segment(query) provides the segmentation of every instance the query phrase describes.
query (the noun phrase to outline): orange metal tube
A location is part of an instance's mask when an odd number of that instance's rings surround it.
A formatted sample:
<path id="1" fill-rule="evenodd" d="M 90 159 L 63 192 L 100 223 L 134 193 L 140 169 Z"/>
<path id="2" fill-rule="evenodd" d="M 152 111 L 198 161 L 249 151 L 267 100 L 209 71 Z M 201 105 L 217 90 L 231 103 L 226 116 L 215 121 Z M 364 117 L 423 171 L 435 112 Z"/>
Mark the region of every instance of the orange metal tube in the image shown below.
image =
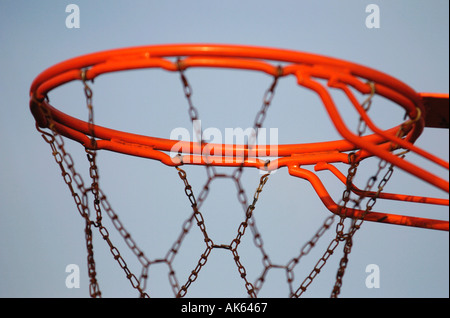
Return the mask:
<path id="1" fill-rule="evenodd" d="M 210 144 L 206 144 L 200 147 L 198 143 L 166 139 L 132 134 L 94 125 L 94 132 L 97 139 L 96 145 L 91 145 L 91 128 L 88 123 L 68 115 L 52 107 L 49 103 L 45 101 L 38 107 L 44 107 L 51 113 L 57 130 L 60 134 L 79 142 L 87 148 L 106 149 L 159 160 L 162 156 L 152 157 L 156 151 L 177 152 L 181 148 L 183 154 L 195 154 L 210 157 L 208 149 L 213 149 L 216 156 L 225 156 L 266 157 L 270 154 L 284 158 L 278 161 L 280 167 L 295 163 L 303 165 L 308 164 L 315 164 L 322 161 L 348 163 L 348 155 L 343 152 L 355 150 L 354 146 L 346 140 L 324 142 L 304 144 L 296 144 L 255 146 L 252 152 L 246 145 Z M 365 143 L 381 144 L 384 140 L 377 135 L 370 135 L 363 137 Z M 39 126 L 46 127 L 47 123 L 43 121 Z M 394 127 L 389 131 L 394 132 L 399 128 Z M 40 118 L 44 116 L 36 114 L 35 117 Z M 198 163 L 200 161 L 184 161 Z M 224 163 L 230 159 L 224 158 Z M 220 161 L 216 158 L 215 163 Z"/>
<path id="2" fill-rule="evenodd" d="M 396 156 L 387 150 L 372 144 L 363 142 L 362 138 L 352 133 L 347 127 L 341 117 L 328 91 L 319 83 L 302 74 L 298 74 L 298 83 L 316 92 L 322 100 L 331 120 L 338 131 L 345 139 L 356 145 L 361 149 L 364 149 L 375 155 L 416 176 L 438 187 L 447 192 L 449 192 L 449 182 L 441 178 L 430 173 L 422 168 L 412 164 Z"/>
<path id="3" fill-rule="evenodd" d="M 447 169 L 449 169 L 449 162 L 446 161 L 412 144 L 417 138 L 418 136 L 415 134 L 409 138 L 404 139 L 400 138 L 395 135 L 391 135 L 376 126 L 369 117 L 358 102 L 347 86 L 342 84 L 338 85 L 337 84 L 334 86 L 343 90 L 367 125 L 372 131 L 378 135 L 382 136 L 393 143 L 418 154 L 426 158 Z M 417 120 L 423 125 L 425 121 L 424 120 L 423 115 Z M 414 120 L 411 120 L 409 126 L 411 126 L 415 124 Z"/>
<path id="4" fill-rule="evenodd" d="M 58 64 L 41 73 L 32 83 L 30 90 L 36 97 L 36 99 L 41 100 L 45 97 L 49 90 L 39 87 L 47 80 L 63 73 L 73 70 L 78 70 L 88 68 L 94 65 L 107 62 L 112 63 L 133 64 L 137 60 L 142 60 L 159 57 L 202 56 L 259 59 L 310 65 L 322 65 L 342 68 L 348 70 L 355 76 L 361 77 L 371 81 L 391 87 L 402 94 L 408 97 L 416 105 L 420 105 L 420 99 L 415 91 L 405 84 L 388 75 L 361 65 L 333 58 L 307 53 L 295 51 L 250 46 L 198 44 L 180 44 L 178 45 L 161 45 L 125 48 L 94 53 L 75 58 Z M 416 115 L 416 110 L 413 108 L 407 110 L 412 116 Z M 86 78 L 89 80 L 95 78 L 88 73 Z M 72 80 L 77 80 L 81 78 L 74 74 Z M 96 76 L 101 75 L 98 72 Z"/>
<path id="5" fill-rule="evenodd" d="M 434 198 L 420 196 L 397 194 L 382 192 L 380 192 L 377 197 L 381 199 L 395 200 L 409 202 L 424 203 L 429 204 L 444 205 L 448 206 L 450 202 L 448 199 Z M 329 163 L 325 162 L 319 162 L 314 166 L 314 170 L 317 171 L 328 170 L 334 174 L 340 181 L 346 184 L 347 179 L 345 175 L 339 170 L 334 166 Z M 358 195 L 362 195 L 368 197 L 373 197 L 377 194 L 375 192 L 367 191 L 366 192 L 357 188 L 353 183 L 351 186 L 351 190 Z"/>
<path id="6" fill-rule="evenodd" d="M 371 211 L 366 213 L 365 211 L 357 209 L 346 208 L 344 212 L 345 216 L 353 218 L 361 218 L 365 212 L 364 220 L 374 222 L 388 223 L 398 225 L 408 226 L 432 229 L 436 230 L 449 231 L 449 222 L 447 221 L 415 217 L 392 214 L 376 212 Z M 323 203 L 330 212 L 340 215 L 339 207 L 331 197 L 319 178 L 312 172 L 294 165 L 289 167 L 289 174 L 306 180 L 311 184 Z"/>

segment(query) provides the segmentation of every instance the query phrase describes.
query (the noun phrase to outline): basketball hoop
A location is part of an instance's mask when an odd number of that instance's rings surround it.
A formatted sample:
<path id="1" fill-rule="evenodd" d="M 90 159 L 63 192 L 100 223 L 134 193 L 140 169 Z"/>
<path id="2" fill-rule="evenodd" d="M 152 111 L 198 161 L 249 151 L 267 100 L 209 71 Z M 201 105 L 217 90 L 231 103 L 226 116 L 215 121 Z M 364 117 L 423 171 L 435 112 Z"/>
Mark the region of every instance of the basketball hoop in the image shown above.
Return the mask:
<path id="1" fill-rule="evenodd" d="M 351 247 L 351 238 L 363 221 L 377 222 L 449 231 L 448 221 L 371 211 L 376 200 L 383 199 L 429 204 L 448 205 L 448 199 L 432 198 L 382 192 L 384 185 L 390 179 L 394 168 L 398 168 L 445 192 L 449 193 L 449 181 L 406 159 L 405 154 L 411 153 L 448 171 L 450 163 L 414 145 L 425 127 L 448 128 L 448 95 L 418 93 L 402 82 L 379 71 L 350 62 L 318 55 L 287 50 L 247 46 L 190 44 L 186 45 L 158 45 L 119 49 L 90 54 L 68 60 L 47 69 L 33 81 L 30 91 L 30 108 L 39 130 L 50 145 L 56 160 L 71 191 L 80 213 L 86 220 L 86 232 L 90 233 L 91 225 L 99 227 L 101 234 L 106 236 L 106 229 L 89 219 L 85 204 L 81 197 L 90 190 L 94 193 L 97 214 L 102 209 L 115 216 L 98 186 L 95 156 L 97 150 L 106 150 L 159 161 L 168 166 L 175 166 L 186 186 L 186 191 L 194 211 L 193 216 L 201 225 L 201 215 L 197 208 L 197 203 L 181 166 L 190 165 L 235 167 L 239 171 L 245 168 L 255 168 L 267 173 L 287 167 L 290 175 L 309 181 L 327 209 L 337 216 L 354 220 L 352 229 L 345 235 L 342 230 L 333 243 L 344 241 Z M 261 128 L 280 78 L 293 77 L 299 85 L 318 94 L 332 123 L 343 139 L 321 142 L 262 146 L 251 143 L 241 145 L 204 143 L 200 136 L 198 143 L 134 134 L 96 125 L 93 119 L 91 82 L 100 75 L 122 71 L 153 68 L 179 74 L 189 106 L 189 115 L 192 122 L 199 118 L 191 98 L 191 88 L 184 71 L 193 68 L 223 68 L 261 72 L 273 77 L 273 82 L 264 95 L 262 108 L 255 117 L 254 128 Z M 85 121 L 66 114 L 50 103 L 48 95 L 52 90 L 72 81 L 82 81 L 89 111 L 89 120 Z M 385 98 L 405 111 L 405 121 L 388 129 L 381 129 L 370 119 L 369 110 L 374 95 Z M 85 147 L 91 167 L 92 187 L 86 188 L 71 164 L 71 158 L 66 154 L 62 136 L 77 141 Z M 341 91 L 361 117 L 356 134 L 345 123 L 330 92 L 331 89 Z M 380 161 L 378 172 L 370 179 L 364 189 L 358 189 L 352 181 L 359 163 L 370 157 L 377 157 Z M 341 203 L 335 202 L 317 174 L 303 166 L 314 166 L 315 171 L 328 170 L 346 185 Z M 254 205 L 267 179 L 262 177 L 253 202 L 247 210 L 247 217 L 238 231 L 241 236 L 249 225 Z M 206 249 L 195 271 L 196 275 L 206 261 L 210 251 L 215 247 L 205 234 Z M 237 265 L 250 296 L 254 296 L 258 286 L 247 281 L 237 260 Z M 196 278 L 194 274 L 182 288 L 175 288 L 177 296 L 184 296 L 190 283 Z M 347 177 L 335 168 L 336 163 L 348 164 L 349 168 Z M 141 252 L 125 232 L 125 238 L 137 256 L 142 257 Z M 133 286 L 143 294 L 141 281 L 128 274 Z M 383 176 L 377 190 L 371 190 L 384 167 L 389 171 Z M 234 253 L 240 240 L 240 235 L 227 248 Z M 359 196 L 352 207 L 348 207 L 351 192 Z M 309 281 L 291 294 L 299 296 L 306 288 Z M 93 273 L 91 295 L 98 296 Z M 370 198 L 365 210 L 359 207 L 363 198 Z M 364 102 L 359 101 L 354 92 L 367 96 Z M 275 153 L 278 157 L 268 160 L 266 155 Z M 176 147 L 178 155 L 169 155 Z M 366 128 L 371 130 L 371 134 L 364 134 Z M 81 192 L 77 194 L 73 181 Z"/>

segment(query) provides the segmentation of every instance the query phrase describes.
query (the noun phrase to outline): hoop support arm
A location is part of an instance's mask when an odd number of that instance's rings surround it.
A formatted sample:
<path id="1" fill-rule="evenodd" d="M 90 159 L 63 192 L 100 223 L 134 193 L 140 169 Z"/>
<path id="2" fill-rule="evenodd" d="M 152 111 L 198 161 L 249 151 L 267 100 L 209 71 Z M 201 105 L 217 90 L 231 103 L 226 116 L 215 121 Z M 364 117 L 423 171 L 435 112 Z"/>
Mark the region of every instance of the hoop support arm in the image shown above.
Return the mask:
<path id="1" fill-rule="evenodd" d="M 449 205 L 449 199 L 434 198 L 410 195 L 398 194 L 382 192 L 378 193 L 370 191 L 365 191 L 361 190 L 352 184 L 351 187 L 351 191 L 358 195 L 361 195 L 367 197 L 374 197 L 376 196 L 381 199 L 395 200 L 409 202 L 440 205 Z M 317 171 L 328 170 L 339 179 L 342 183 L 346 184 L 347 179 L 346 176 L 333 165 L 329 163 L 325 162 L 319 162 L 314 166 L 314 170 Z"/>
<path id="2" fill-rule="evenodd" d="M 342 119 L 328 91 L 319 83 L 313 80 L 306 74 L 301 73 L 297 76 L 299 85 L 302 85 L 316 92 L 322 100 L 331 120 L 341 136 L 355 145 L 359 148 L 367 151 L 376 156 L 389 162 L 413 175 L 414 175 L 440 188 L 448 193 L 449 191 L 449 182 L 439 177 L 432 174 L 420 167 L 402 159 L 396 156 L 387 150 L 370 143 L 364 143 L 362 138 L 356 135 L 349 130 Z M 439 163 L 448 169 L 449 163 L 439 159 Z M 422 126 L 423 126 L 423 120 L 419 120 L 418 122 L 422 122 Z M 420 131 L 423 128 L 419 127 Z M 411 150 L 411 147 L 406 148 Z"/>
<path id="3" fill-rule="evenodd" d="M 424 92 L 419 94 L 423 102 L 426 113 L 425 123 L 426 127 L 440 128 L 444 128 L 449 129 L 449 94 L 429 93 Z"/>
<path id="4" fill-rule="evenodd" d="M 386 213 L 374 212 L 370 211 L 368 212 L 359 209 L 345 208 L 344 215 L 351 218 L 360 218 L 365 213 L 364 220 L 374 222 L 388 223 L 398 225 L 432 229 L 436 230 L 449 231 L 449 222 L 447 221 L 399 215 Z M 321 200 L 328 210 L 333 213 L 339 215 L 340 209 L 331 197 L 319 178 L 312 172 L 294 165 L 295 166 L 289 166 L 289 174 L 306 180 L 311 184 Z"/>

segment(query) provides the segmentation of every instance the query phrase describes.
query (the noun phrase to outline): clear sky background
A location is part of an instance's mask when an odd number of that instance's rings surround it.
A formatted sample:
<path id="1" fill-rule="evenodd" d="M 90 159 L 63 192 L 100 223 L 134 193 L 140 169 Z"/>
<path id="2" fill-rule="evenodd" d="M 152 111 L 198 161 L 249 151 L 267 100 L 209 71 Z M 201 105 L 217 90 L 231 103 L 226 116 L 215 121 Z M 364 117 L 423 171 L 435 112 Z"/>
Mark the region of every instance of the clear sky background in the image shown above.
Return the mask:
<path id="1" fill-rule="evenodd" d="M 449 31 L 448 1 L 363 1 L 359 0 L 325 1 L 254 0 L 242 1 L 55 1 L 0 0 L 0 90 L 2 98 L 0 111 L 0 297 L 89 297 L 84 224 L 46 144 L 35 129 L 28 96 L 30 84 L 39 73 L 55 63 L 83 54 L 121 47 L 171 43 L 220 43 L 267 46 L 317 53 L 356 62 L 390 74 L 419 91 L 449 93 Z M 449 233 L 366 222 L 357 234 L 342 288 L 341 297 L 449 297 Z M 150 259 L 162 258 L 174 242 L 191 210 L 176 170 L 154 161 L 101 151 L 98 156 L 101 186 L 124 225 Z M 109 127 L 166 138 L 179 126 L 192 131 L 178 74 L 153 70 L 104 75 L 93 83 L 96 122 Z M 268 179 L 254 214 L 266 250 L 273 263 L 285 265 L 313 235 L 329 214 L 306 181 L 289 176 L 286 169 L 281 169 Z M 264 74 L 219 70 L 188 70 L 186 74 L 194 91 L 193 97 L 204 128 L 215 127 L 224 132 L 224 128 L 251 127 L 271 78 Z M 263 127 L 277 128 L 279 143 L 298 143 L 339 138 L 315 95 L 295 85 L 295 78 L 285 78 L 280 83 Z M 208 232 L 216 244 L 229 244 L 236 234 L 244 213 L 237 199 L 235 184 L 229 179 L 214 180 L 202 210 Z M 189 297 L 246 297 L 245 288 L 229 250 L 214 249 L 196 281 L 189 287 Z M 106 245 L 96 231 L 94 243 L 99 283 L 104 297 L 135 297 L 136 293 L 112 258 Z M 194 226 L 173 262 L 179 283 L 184 284 L 205 248 L 200 233 Z M 87 120 L 87 112 L 81 83 L 71 83 L 49 94 L 52 103 L 71 114 Z M 385 191 L 448 198 L 448 194 L 422 183 L 397 169 Z M 342 251 L 340 247 L 305 293 L 304 297 L 330 297 Z M 377 202 L 374 210 L 448 219 L 448 207 L 402 205 L 395 202 Z M 416 144 L 448 160 L 448 130 L 427 129 Z M 295 270 L 295 281 L 298 287 L 324 252 L 333 235 L 333 226 Z M 172 297 L 167 266 L 152 265 L 148 283 L 150 296 Z M 261 256 L 248 235 L 239 252 L 251 282 L 262 273 Z M 259 297 L 286 297 L 288 293 L 285 272 L 280 269 L 271 269 Z M 403 116 L 396 106 L 376 97 L 372 108 L 374 116 L 379 112 L 380 125 L 389 127 L 401 121 Z M 86 182 L 87 162 L 81 145 L 68 141 L 67 146 Z M 203 168 L 184 167 L 197 196 L 207 179 Z M 249 200 L 253 197 L 260 175 L 255 169 L 246 169 L 242 182 Z M 72 2 L 80 7 L 80 29 L 67 29 L 65 8 Z M 370 29 L 365 26 L 366 5 L 376 3 L 380 9 L 380 28 Z M 79 265 L 81 278 L 80 288 L 66 288 L 67 264 Z M 326 171 L 320 173 L 334 199 L 338 202 L 344 187 Z M 376 264 L 380 270 L 380 288 L 366 288 L 368 264 Z M 117 245 L 133 272 L 139 275 L 140 269 L 133 255 L 115 238 Z M 356 183 L 362 188 L 375 167 L 363 164 Z M 442 176 L 449 173 L 416 160 Z M 338 166 L 344 173 L 348 167 Z"/>

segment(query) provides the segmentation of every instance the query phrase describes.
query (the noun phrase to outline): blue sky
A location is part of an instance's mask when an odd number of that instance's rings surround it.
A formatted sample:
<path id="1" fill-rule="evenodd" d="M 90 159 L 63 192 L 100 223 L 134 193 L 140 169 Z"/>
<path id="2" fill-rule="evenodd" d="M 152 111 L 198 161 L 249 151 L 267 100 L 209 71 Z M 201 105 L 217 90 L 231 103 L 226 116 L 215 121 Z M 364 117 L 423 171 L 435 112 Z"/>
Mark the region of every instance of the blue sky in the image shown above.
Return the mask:
<path id="1" fill-rule="evenodd" d="M 28 105 L 28 90 L 33 79 L 50 65 L 82 54 L 122 47 L 170 43 L 222 43 L 276 47 L 321 54 L 359 63 L 392 75 L 418 91 L 448 93 L 449 35 L 448 1 L 423 1 L 257 1 L 64 1 L 46 0 L 40 1 L 0 0 L 0 91 L 3 98 L 0 120 L 0 252 L 0 297 L 89 297 L 83 222 L 77 211 L 47 145 L 36 131 Z M 342 290 L 342 297 L 449 297 L 448 233 L 366 222 L 356 236 Z M 154 161 L 101 151 L 98 156 L 101 186 L 126 228 L 150 258 L 163 257 L 177 237 L 191 209 L 175 169 Z M 179 126 L 191 131 L 186 102 L 178 75 L 157 70 L 127 72 L 102 76 L 92 84 L 97 123 L 111 127 L 166 138 Z M 289 176 L 286 170 L 281 169 L 269 179 L 258 202 L 255 219 L 266 249 L 274 264 L 286 264 L 313 235 L 329 214 L 306 181 Z M 271 78 L 266 75 L 246 72 L 218 70 L 188 70 L 186 74 L 194 91 L 193 97 L 204 128 L 215 127 L 224 133 L 226 128 L 251 127 Z M 263 127 L 278 129 L 279 143 L 298 143 L 339 138 L 315 95 L 297 86 L 292 78 L 281 80 Z M 202 208 L 207 228 L 216 244 L 228 244 L 236 234 L 244 212 L 237 199 L 235 184 L 229 179 L 215 179 Z M 246 297 L 245 289 L 230 251 L 215 249 L 187 294 L 191 297 Z M 95 233 L 95 251 L 100 287 L 105 297 L 132 297 L 136 296 L 99 235 Z M 194 227 L 184 242 L 174 262 L 179 283 L 183 285 L 204 248 L 199 231 Z M 50 93 L 51 102 L 70 114 L 86 119 L 87 112 L 81 83 L 71 83 Z M 386 191 L 448 198 L 448 194 L 397 170 Z M 303 297 L 329 297 L 343 249 L 338 249 Z M 448 219 L 448 207 L 377 202 L 375 210 Z M 448 130 L 426 129 L 416 145 L 448 160 Z M 154 265 L 151 269 L 148 285 L 150 296 L 172 297 L 165 265 Z M 272 269 L 259 295 L 265 297 L 286 297 L 289 291 L 283 270 Z M 298 283 L 310 272 L 332 238 L 332 228 L 297 268 L 295 279 Z M 377 97 L 372 108 L 382 127 L 399 123 L 403 114 L 394 106 Z M 250 279 L 255 279 L 261 272 L 261 255 L 253 248 L 250 235 L 240 251 Z M 197 196 L 206 182 L 205 170 L 198 167 L 185 167 L 189 180 Z M 374 2 L 380 7 L 380 28 L 370 29 L 365 26 L 366 6 Z M 67 29 L 65 8 L 72 2 L 80 7 L 80 29 Z M 81 173 L 86 174 L 87 164 L 82 146 L 68 141 L 67 146 Z M 80 288 L 68 289 L 65 284 L 67 264 L 80 265 Z M 248 169 L 242 179 L 248 199 L 252 198 L 260 176 L 258 171 Z M 380 270 L 380 288 L 366 288 L 368 264 L 376 264 Z M 344 188 L 328 172 L 322 172 L 337 202 Z M 359 169 L 358 184 L 362 188 L 373 171 L 376 160 Z M 140 269 L 136 260 L 122 247 L 128 263 L 139 274 Z M 449 173 L 428 165 L 412 155 L 411 159 L 440 175 Z"/>

